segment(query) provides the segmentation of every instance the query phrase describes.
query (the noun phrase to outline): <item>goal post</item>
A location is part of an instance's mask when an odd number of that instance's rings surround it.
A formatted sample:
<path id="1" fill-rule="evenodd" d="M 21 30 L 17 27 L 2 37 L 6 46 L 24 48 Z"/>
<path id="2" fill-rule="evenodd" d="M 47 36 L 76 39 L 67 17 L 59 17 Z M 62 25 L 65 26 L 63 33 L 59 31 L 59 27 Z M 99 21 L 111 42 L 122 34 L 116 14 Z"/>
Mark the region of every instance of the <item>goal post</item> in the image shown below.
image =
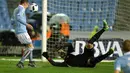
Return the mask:
<path id="1" fill-rule="evenodd" d="M 47 51 L 47 39 L 46 35 L 47 31 L 46 33 L 47 29 L 47 0 L 42 0 L 42 49 L 41 53 L 42 53 L 46 51 Z M 46 61 L 46 60 L 42 55 L 42 61 Z"/>

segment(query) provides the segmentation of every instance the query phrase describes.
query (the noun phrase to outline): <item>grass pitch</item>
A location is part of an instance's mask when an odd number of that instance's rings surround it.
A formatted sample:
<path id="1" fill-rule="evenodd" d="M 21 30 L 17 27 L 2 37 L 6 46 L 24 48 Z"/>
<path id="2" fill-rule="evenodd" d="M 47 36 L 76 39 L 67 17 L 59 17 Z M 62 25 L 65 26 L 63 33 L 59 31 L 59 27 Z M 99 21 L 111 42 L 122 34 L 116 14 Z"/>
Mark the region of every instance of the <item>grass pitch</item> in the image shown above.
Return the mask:
<path id="1" fill-rule="evenodd" d="M 72 67 L 55 67 L 51 65 L 47 62 L 36 62 L 37 67 L 35 68 L 31 68 L 27 66 L 28 62 L 26 61 L 24 65 L 25 65 L 25 68 L 23 69 L 17 68 L 16 65 L 18 61 L 9 61 L 3 60 L 5 61 L 1 60 L 0 61 L 0 73 L 113 73 L 113 69 L 114 71 L 113 66 L 113 62 L 102 62 L 98 64 L 97 65 L 95 68 L 86 68 Z"/>

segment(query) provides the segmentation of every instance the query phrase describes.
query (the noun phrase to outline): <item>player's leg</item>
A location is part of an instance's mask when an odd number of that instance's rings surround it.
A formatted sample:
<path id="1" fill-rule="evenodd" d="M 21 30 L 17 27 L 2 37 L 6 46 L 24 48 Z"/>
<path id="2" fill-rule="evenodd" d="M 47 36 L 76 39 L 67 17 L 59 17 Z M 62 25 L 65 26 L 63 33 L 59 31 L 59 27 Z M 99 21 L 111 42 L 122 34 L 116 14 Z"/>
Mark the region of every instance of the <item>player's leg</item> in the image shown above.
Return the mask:
<path id="1" fill-rule="evenodd" d="M 32 55 L 30 57 L 31 60 L 33 55 L 29 54 L 32 53 L 34 46 L 33 48 L 32 42 L 29 35 L 27 34 L 29 33 L 21 33 L 23 34 L 18 34 L 17 36 L 19 40 L 22 44 L 27 44 L 27 49 L 25 49 L 24 53 L 21 59 L 17 65 L 19 68 L 23 68 L 24 66 L 24 64 L 23 64 L 28 55 Z"/>
<path id="2" fill-rule="evenodd" d="M 25 60 L 28 56 L 31 58 L 33 56 L 29 56 L 32 51 L 34 49 L 27 47 L 29 48 L 25 48 L 27 49 L 25 50 L 23 55 L 21 59 L 17 65 L 19 68 L 23 68 L 25 66 L 23 64 Z M 23 67 L 21 65 L 22 63 Z"/>
<path id="3" fill-rule="evenodd" d="M 28 55 L 30 54 L 31 50 L 32 49 L 27 48 L 29 49 L 26 48 L 22 57 L 20 61 L 18 62 L 17 67 L 22 68 L 24 68 L 24 64 L 23 64 Z"/>
<path id="4" fill-rule="evenodd" d="M 86 58 L 94 57 L 94 51 L 93 46 L 94 48 L 93 42 L 97 41 L 100 37 L 104 31 L 108 30 L 108 28 L 109 28 L 107 23 L 104 19 L 103 21 L 103 28 L 98 32 L 89 40 L 84 49 L 84 51 L 83 56 L 84 54 Z"/>
<path id="5" fill-rule="evenodd" d="M 97 41 L 99 39 L 103 32 L 109 29 L 108 25 L 106 21 L 107 20 L 103 20 L 103 28 L 92 37 L 92 38 L 87 42 L 93 44 L 93 42 Z"/>
<path id="6" fill-rule="evenodd" d="M 28 44 L 28 48 L 29 46 L 31 50 L 32 49 L 30 52 L 29 57 L 29 62 L 28 66 L 32 67 L 36 67 L 35 62 L 33 60 L 33 48 L 34 50 L 33 44 Z"/>
<path id="7" fill-rule="evenodd" d="M 91 67 L 93 67 L 98 63 L 102 61 L 102 60 L 106 58 L 114 52 L 114 49 L 110 49 L 106 54 L 96 57 L 93 57 L 89 59 L 88 60 L 87 64 Z"/>

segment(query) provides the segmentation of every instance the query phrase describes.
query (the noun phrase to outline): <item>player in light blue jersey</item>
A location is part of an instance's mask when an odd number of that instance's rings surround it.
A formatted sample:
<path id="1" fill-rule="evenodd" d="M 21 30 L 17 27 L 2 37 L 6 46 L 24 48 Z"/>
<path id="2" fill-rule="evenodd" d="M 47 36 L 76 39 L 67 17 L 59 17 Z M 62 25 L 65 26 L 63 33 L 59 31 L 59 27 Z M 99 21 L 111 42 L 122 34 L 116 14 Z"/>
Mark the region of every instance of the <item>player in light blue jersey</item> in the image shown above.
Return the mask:
<path id="1" fill-rule="evenodd" d="M 15 24 L 14 28 L 16 33 L 16 35 L 18 39 L 21 43 L 21 44 L 25 44 L 27 47 L 27 48 L 24 53 L 20 61 L 18 62 L 17 67 L 22 68 L 24 68 L 24 64 L 23 64 L 27 56 L 29 56 L 29 62 L 28 66 L 33 67 L 35 67 L 36 66 L 33 60 L 33 56 L 32 52 L 34 48 L 32 42 L 32 41 L 28 33 L 27 34 L 27 29 L 25 28 L 28 28 L 32 30 L 33 30 L 33 27 L 29 24 L 26 22 L 26 16 L 25 11 L 27 7 L 28 9 L 29 4 L 28 0 L 21 0 L 19 5 L 14 11 L 14 16 Z"/>
<path id="2" fill-rule="evenodd" d="M 122 49 L 124 52 L 124 56 L 120 57 L 116 59 L 114 67 L 115 67 L 115 69 L 114 73 L 121 73 L 121 69 L 123 73 L 130 73 L 130 40 L 125 40 L 123 43 L 123 48 Z"/>

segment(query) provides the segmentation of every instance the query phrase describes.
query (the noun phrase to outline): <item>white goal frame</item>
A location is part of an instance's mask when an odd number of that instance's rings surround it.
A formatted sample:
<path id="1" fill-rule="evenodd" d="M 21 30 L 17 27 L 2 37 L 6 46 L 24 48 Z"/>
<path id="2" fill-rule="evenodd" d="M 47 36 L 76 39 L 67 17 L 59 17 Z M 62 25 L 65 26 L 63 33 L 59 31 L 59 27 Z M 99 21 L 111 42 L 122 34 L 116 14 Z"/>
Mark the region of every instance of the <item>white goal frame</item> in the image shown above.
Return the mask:
<path id="1" fill-rule="evenodd" d="M 47 52 L 47 39 L 46 35 L 47 31 L 47 0 L 42 0 L 42 49 L 41 53 L 45 52 L 46 50 Z M 46 61 L 46 60 L 43 56 L 41 57 L 42 61 Z"/>

